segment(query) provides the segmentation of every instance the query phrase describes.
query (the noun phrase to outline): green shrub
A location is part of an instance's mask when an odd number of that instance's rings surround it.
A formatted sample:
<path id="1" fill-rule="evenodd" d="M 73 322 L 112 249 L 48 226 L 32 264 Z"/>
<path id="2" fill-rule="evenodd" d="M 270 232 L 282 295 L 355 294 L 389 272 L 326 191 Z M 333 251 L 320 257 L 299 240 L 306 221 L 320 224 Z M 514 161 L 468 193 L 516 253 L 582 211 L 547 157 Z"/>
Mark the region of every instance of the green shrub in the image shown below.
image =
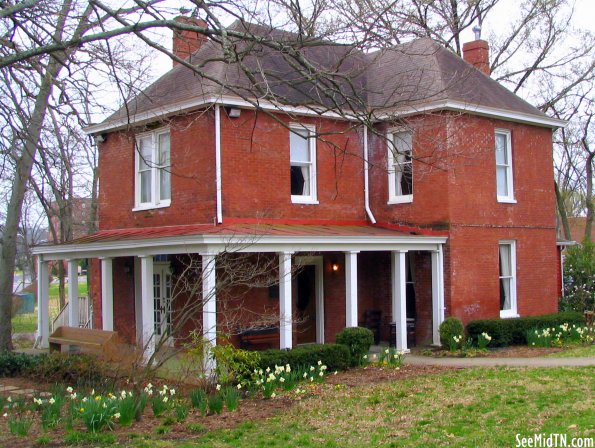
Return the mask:
<path id="1" fill-rule="evenodd" d="M 216 372 L 219 383 L 224 384 L 228 384 L 250 379 L 252 374 L 259 364 L 260 356 L 258 352 L 239 349 L 230 344 L 212 346 L 212 355 L 216 361 Z"/>
<path id="2" fill-rule="evenodd" d="M 268 367 L 274 369 L 275 365 L 283 365 L 290 364 L 291 368 L 295 369 L 317 365 L 318 361 L 322 361 L 327 367 L 329 371 L 346 370 L 350 364 L 350 356 L 348 347 L 341 344 L 312 344 L 294 348 L 290 350 L 267 350 L 260 352 L 260 356 L 259 367 L 264 370 Z"/>
<path id="3" fill-rule="evenodd" d="M 492 319 L 471 321 L 467 326 L 467 332 L 473 341 L 477 342 L 479 335 L 484 332 L 488 333 L 492 337 L 491 346 L 498 347 L 507 346 L 513 344 L 527 344 L 527 335 L 529 331 L 549 327 L 555 327 L 567 323 L 569 324 L 584 325 L 584 317 L 581 313 L 575 312 L 563 312 L 554 314 L 507 319 Z"/>
<path id="4" fill-rule="evenodd" d="M 361 327 L 349 327 L 351 328 L 346 328 L 337 334 L 336 339 L 337 343 L 348 347 L 351 358 L 351 365 L 355 366 L 359 365 L 363 362 L 364 356 L 368 354 L 370 347 L 374 342 L 374 334 L 370 329 Z"/>
<path id="5" fill-rule="evenodd" d="M 106 369 L 96 356 L 85 354 L 52 353 L 43 357 L 29 369 L 29 374 L 34 378 L 41 381 L 56 383 L 65 383 L 82 387 L 93 386 L 99 383 L 109 375 Z"/>
<path id="6" fill-rule="evenodd" d="M 595 243 L 590 241 L 584 241 L 579 245 L 568 248 L 564 265 L 564 296 L 560 299 L 559 307 L 561 311 L 575 311 L 582 312 L 595 309 Z"/>
<path id="7" fill-rule="evenodd" d="M 442 322 L 439 327 L 440 340 L 442 347 L 449 347 L 452 343 L 454 337 L 464 337 L 464 329 L 463 325 L 460 320 L 454 317 L 449 317 Z"/>
<path id="8" fill-rule="evenodd" d="M 24 353 L 10 352 L 0 352 L 0 377 L 8 377 L 21 376 L 32 370 L 35 366 L 41 362 L 48 355 L 29 355 Z"/>

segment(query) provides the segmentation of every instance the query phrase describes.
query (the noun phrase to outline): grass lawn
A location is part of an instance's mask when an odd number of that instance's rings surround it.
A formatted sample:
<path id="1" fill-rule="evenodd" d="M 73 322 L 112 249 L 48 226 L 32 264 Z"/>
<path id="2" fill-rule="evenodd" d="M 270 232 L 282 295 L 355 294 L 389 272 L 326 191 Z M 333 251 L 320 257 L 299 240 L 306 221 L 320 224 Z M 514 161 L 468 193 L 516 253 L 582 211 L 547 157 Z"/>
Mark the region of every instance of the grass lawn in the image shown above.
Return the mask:
<path id="1" fill-rule="evenodd" d="M 303 400 L 274 417 L 261 421 L 247 421 L 232 429 L 209 432 L 191 441 L 154 440 L 159 437 L 154 434 L 127 441 L 132 447 L 241 447 L 407 447 L 412 446 L 435 447 L 449 446 L 466 447 L 490 447 L 515 446 L 515 435 L 529 436 L 535 433 L 568 433 L 569 441 L 572 436 L 595 436 L 595 368 L 515 369 L 494 369 L 470 369 L 357 387 L 327 386 L 319 396 Z"/>
<path id="2" fill-rule="evenodd" d="M 37 310 L 34 313 L 20 314 L 13 317 L 12 322 L 14 334 L 21 333 L 30 333 L 37 330 Z M 49 288 L 49 315 L 52 320 L 57 316 L 60 310 L 59 305 L 59 291 L 58 284 L 51 284 Z M 79 284 L 79 296 L 86 296 L 88 291 L 87 283 L 85 282 Z M 68 284 L 65 288 L 65 293 L 68 294 Z"/>
<path id="3" fill-rule="evenodd" d="M 595 345 L 588 345 L 590 346 L 579 347 L 573 348 L 556 353 L 551 354 L 546 357 L 560 358 L 573 357 L 595 357 Z"/>

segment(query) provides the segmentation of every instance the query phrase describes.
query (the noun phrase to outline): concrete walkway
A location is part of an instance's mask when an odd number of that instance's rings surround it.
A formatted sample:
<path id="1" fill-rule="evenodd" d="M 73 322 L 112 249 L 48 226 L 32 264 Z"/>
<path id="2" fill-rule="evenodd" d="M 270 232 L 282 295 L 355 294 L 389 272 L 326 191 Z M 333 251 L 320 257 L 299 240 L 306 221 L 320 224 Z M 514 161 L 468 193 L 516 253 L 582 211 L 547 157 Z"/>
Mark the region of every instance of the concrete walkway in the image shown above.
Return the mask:
<path id="1" fill-rule="evenodd" d="M 543 357 L 525 358 L 442 358 L 412 355 L 405 355 L 404 364 L 415 365 L 461 367 L 493 367 L 497 366 L 520 367 L 533 367 L 537 368 L 544 367 L 570 367 L 595 366 L 595 357 L 565 358 L 547 358 Z"/>

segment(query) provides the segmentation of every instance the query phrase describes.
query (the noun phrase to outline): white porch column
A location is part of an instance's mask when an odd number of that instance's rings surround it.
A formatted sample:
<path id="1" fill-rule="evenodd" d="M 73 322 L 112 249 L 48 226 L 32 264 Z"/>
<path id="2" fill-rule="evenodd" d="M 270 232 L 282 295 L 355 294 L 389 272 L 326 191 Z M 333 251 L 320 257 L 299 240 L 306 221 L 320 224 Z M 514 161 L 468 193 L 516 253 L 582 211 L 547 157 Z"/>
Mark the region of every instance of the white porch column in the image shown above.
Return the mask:
<path id="1" fill-rule="evenodd" d="M 114 327 L 113 321 L 114 317 L 113 310 L 113 266 L 111 258 L 101 258 L 101 286 L 102 308 L 102 329 L 108 331 L 113 331 Z"/>
<path id="2" fill-rule="evenodd" d="M 279 254 L 279 289 L 280 311 L 280 349 L 292 349 L 292 284 L 291 261 L 292 252 L 283 252 Z"/>
<path id="3" fill-rule="evenodd" d="M 142 335 L 141 346 L 144 351 L 143 356 L 146 361 L 155 353 L 154 320 L 154 311 L 153 270 L 153 255 L 141 256 L 141 307 Z"/>
<path id="4" fill-rule="evenodd" d="M 358 327 L 358 301 L 357 258 L 358 251 L 345 252 L 345 270 L 346 292 L 346 327 Z"/>
<path id="5" fill-rule="evenodd" d="M 444 303 L 444 285 L 443 262 L 443 255 L 442 246 L 440 245 L 438 250 L 432 251 L 431 256 L 432 286 L 432 304 L 433 326 L 433 345 L 438 346 L 440 345 L 439 325 L 441 324 L 444 319 L 445 310 Z"/>
<path id="6" fill-rule="evenodd" d="M 215 347 L 217 342 L 216 338 L 217 334 L 216 288 L 216 261 L 215 254 L 209 253 L 200 254 L 202 258 L 202 286 L 203 308 L 202 312 L 203 326 L 203 336 L 205 340 L 209 342 L 210 346 Z M 216 366 L 215 360 L 211 358 L 209 349 L 205 346 L 204 368 L 207 373 L 213 372 Z"/>
<path id="7" fill-rule="evenodd" d="M 68 260 L 68 287 L 69 285 L 68 294 L 68 326 L 77 328 L 80 326 L 79 305 L 78 282 L 78 265 L 77 260 Z"/>
<path id="8" fill-rule="evenodd" d="M 407 251 L 391 251 L 391 268 L 392 290 L 392 319 L 396 326 L 396 349 L 400 351 L 408 352 L 407 341 L 406 299 L 406 255 Z"/>
<path id="9" fill-rule="evenodd" d="M 38 282 L 37 286 L 38 318 L 38 328 L 37 332 L 38 340 L 38 348 L 48 348 L 49 344 L 48 340 L 49 334 L 49 281 L 48 262 L 44 261 L 43 260 L 41 255 L 39 255 L 37 265 L 38 270 L 37 274 Z"/>

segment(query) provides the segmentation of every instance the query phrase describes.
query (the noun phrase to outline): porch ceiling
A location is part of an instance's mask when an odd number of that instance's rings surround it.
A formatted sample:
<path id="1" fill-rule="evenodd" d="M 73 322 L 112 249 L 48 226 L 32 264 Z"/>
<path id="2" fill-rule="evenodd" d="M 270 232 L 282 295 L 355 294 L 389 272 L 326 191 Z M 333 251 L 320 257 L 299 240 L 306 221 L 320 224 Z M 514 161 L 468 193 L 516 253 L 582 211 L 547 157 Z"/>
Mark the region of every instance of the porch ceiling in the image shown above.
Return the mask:
<path id="1" fill-rule="evenodd" d="M 442 235 L 424 235 L 413 232 L 368 225 L 229 224 L 224 225 L 195 225 L 116 229 L 102 231 L 60 245 L 39 245 L 34 250 L 34 254 L 41 255 L 45 260 L 79 258 L 155 255 L 161 254 L 200 253 L 229 251 L 240 252 L 284 252 L 365 251 L 404 250 L 437 250 L 440 245 L 446 242 L 447 237 Z"/>

